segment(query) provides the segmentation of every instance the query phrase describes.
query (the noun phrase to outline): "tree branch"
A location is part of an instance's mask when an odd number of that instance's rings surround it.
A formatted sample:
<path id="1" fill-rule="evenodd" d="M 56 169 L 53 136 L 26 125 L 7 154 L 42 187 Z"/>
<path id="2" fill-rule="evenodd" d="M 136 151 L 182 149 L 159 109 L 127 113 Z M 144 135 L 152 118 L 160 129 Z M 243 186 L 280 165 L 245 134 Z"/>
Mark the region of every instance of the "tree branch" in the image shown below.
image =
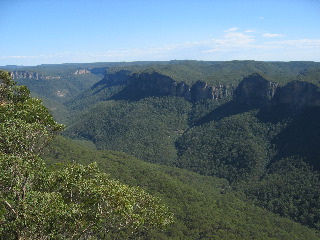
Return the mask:
<path id="1" fill-rule="evenodd" d="M 8 201 L 4 200 L 4 202 L 6 205 L 16 216 L 18 219 L 18 214 L 11 205 Z"/>

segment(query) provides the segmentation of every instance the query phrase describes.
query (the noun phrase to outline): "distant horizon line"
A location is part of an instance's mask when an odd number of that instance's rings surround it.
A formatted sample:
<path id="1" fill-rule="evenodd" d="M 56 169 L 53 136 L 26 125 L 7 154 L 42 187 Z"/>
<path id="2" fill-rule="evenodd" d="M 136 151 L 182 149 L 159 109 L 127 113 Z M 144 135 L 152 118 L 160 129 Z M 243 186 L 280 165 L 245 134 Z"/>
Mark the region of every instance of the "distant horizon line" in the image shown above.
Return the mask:
<path id="1" fill-rule="evenodd" d="M 288 61 L 276 60 L 249 60 L 251 59 L 245 60 L 235 60 L 237 59 L 231 60 L 204 60 L 186 59 L 177 60 L 179 59 L 173 59 L 171 60 L 147 60 L 127 61 L 109 61 L 103 62 L 105 61 L 91 62 L 75 62 L 55 63 L 45 63 L 34 65 L 25 65 L 9 64 L 0 66 L 1 67 L 32 67 L 48 65 L 66 65 L 87 64 L 91 64 L 112 63 L 133 63 L 138 62 L 136 63 L 147 62 L 175 62 L 173 61 L 181 62 L 185 61 L 185 62 L 189 61 L 198 62 L 233 62 L 237 61 L 242 62 L 248 61 L 247 62 L 251 61 L 254 62 L 313 62 L 317 63 L 319 61 L 307 60 L 292 60 Z"/>

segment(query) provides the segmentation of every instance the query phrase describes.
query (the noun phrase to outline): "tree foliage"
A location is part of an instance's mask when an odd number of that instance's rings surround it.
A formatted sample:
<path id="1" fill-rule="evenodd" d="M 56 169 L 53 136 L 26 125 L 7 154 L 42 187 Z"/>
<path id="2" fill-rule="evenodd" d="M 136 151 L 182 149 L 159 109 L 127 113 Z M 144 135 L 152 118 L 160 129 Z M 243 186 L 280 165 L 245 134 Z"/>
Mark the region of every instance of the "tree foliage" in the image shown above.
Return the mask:
<path id="1" fill-rule="evenodd" d="M 82 139 L 92 140 L 99 149 L 110 149 L 118 151 L 123 151 L 131 154 L 146 161 L 167 164 L 171 164 L 175 161 L 176 155 L 176 151 L 174 143 L 178 136 L 182 134 L 188 126 L 188 112 L 191 104 L 182 98 L 176 97 L 169 97 L 165 98 L 149 98 L 141 100 L 137 102 L 113 101 L 102 102 L 97 105 L 86 114 L 82 116 L 81 121 L 76 122 L 67 128 L 64 134 Z"/>
<path id="2" fill-rule="evenodd" d="M 93 141 L 99 149 L 106 149 L 119 150 L 133 155 L 149 162 L 165 164 L 191 170 L 204 175 L 216 176 L 228 179 L 232 186 L 243 191 L 250 198 L 255 200 L 257 204 L 273 212 L 315 228 L 319 229 L 317 207 L 308 208 L 309 204 L 301 204 L 300 200 L 292 201 L 291 207 L 286 205 L 287 200 L 294 199 L 301 193 L 301 197 L 312 198 L 305 195 L 307 191 L 317 199 L 319 189 L 315 183 L 314 187 L 301 186 L 303 190 L 288 191 L 284 189 L 299 189 L 298 181 L 291 181 L 283 188 L 277 187 L 277 184 L 272 184 L 266 189 L 264 184 L 277 180 L 276 175 L 269 172 L 270 168 L 281 159 L 290 158 L 296 155 L 301 162 L 310 166 L 310 172 L 319 171 L 319 150 L 318 146 L 319 134 L 319 109 L 314 108 L 294 114 L 283 108 L 253 109 L 230 102 L 208 100 L 191 104 L 182 99 L 171 97 L 147 98 L 135 102 L 123 101 L 107 101 L 99 103 L 80 118 L 64 133 L 69 136 Z M 253 187 L 261 188 L 277 194 L 266 194 L 269 198 L 260 196 L 259 190 L 255 191 Z M 293 172 L 288 172 L 292 178 L 297 178 L 297 174 Z M 302 176 L 311 175 L 306 171 L 302 171 Z M 288 165 L 278 165 L 284 168 Z M 282 195 L 286 200 L 280 200 Z"/>
<path id="3" fill-rule="evenodd" d="M 1 239 L 86 239 L 106 236 L 124 231 L 128 232 L 128 237 L 133 236 L 150 228 L 171 224 L 172 217 L 167 208 L 161 204 L 159 199 L 153 197 L 141 189 L 124 185 L 100 172 L 94 163 L 87 166 L 75 164 L 70 164 L 54 171 L 48 171 L 40 155 L 44 147 L 48 142 L 63 126 L 56 123 L 48 111 L 42 104 L 40 100 L 30 97 L 28 89 L 23 86 L 17 86 L 10 78 L 9 74 L 5 72 L 0 72 L 1 83 L 0 88 L 0 140 L 0 233 Z"/>
<path id="4" fill-rule="evenodd" d="M 258 205 L 281 216 L 292 219 L 313 228 L 320 229 L 319 220 L 319 165 L 320 115 L 319 107 L 302 108 L 298 111 L 284 106 L 252 107 L 230 99 L 218 100 L 208 99 L 194 103 L 188 102 L 184 99 L 172 97 L 141 97 L 139 101 L 133 101 L 136 92 L 121 92 L 125 85 L 114 85 L 105 78 L 63 105 L 65 111 L 60 113 L 69 120 L 70 125 L 65 133 L 69 137 L 79 138 L 101 149 L 111 149 L 131 154 L 146 161 L 176 166 L 206 175 L 223 177 L 229 180 L 231 188 L 241 191 Z M 183 81 L 189 84 L 202 80 L 213 86 L 230 85 L 237 86 L 244 76 L 254 73 L 258 73 L 277 83 L 281 86 L 294 79 L 309 82 L 319 86 L 320 63 L 312 62 L 267 62 L 245 61 L 217 62 L 172 61 L 168 62 L 150 62 L 105 64 L 111 73 L 123 70 L 129 74 L 152 70 L 170 77 L 178 82 Z M 185 203 L 184 207 L 188 213 L 181 214 L 185 232 L 192 231 L 194 238 L 200 238 L 195 232 L 202 232 L 187 227 L 194 225 L 208 226 L 202 214 L 191 215 L 197 211 L 189 211 L 190 207 Z M 40 68 L 44 71 L 51 71 L 60 67 L 72 69 L 76 66 L 44 66 L 34 67 L 35 71 Z M 2 139 L 3 144 L 15 146 L 15 137 Z M 25 84 L 42 85 L 48 81 L 38 82 L 25 80 Z M 64 160 L 64 154 L 56 151 L 54 159 Z M 79 151 L 70 161 L 76 161 L 82 157 L 83 152 Z M 8 125 L 17 130 L 14 124 L 9 123 L 1 128 L 5 135 Z M 172 191 L 179 193 L 179 187 L 172 183 L 165 186 L 174 186 Z M 96 161 L 92 154 L 87 156 L 89 162 Z M 39 94 L 46 93 L 39 85 Z M 141 184 L 132 177 L 127 177 L 133 182 Z M 119 92 L 125 96 L 119 100 Z M 21 144 L 26 139 L 20 137 Z M 158 185 L 150 181 L 152 187 Z M 199 206 L 195 202 L 188 205 Z M 211 219 L 207 221 L 212 223 L 217 224 Z M 32 133 L 32 129 L 24 136 Z M 172 204 L 175 209 L 180 208 Z"/>
<path id="5" fill-rule="evenodd" d="M 205 176 L 183 169 L 148 163 L 123 153 L 111 151 L 91 149 L 69 139 L 58 137 L 49 145 L 44 158 L 49 166 L 54 167 L 56 162 L 67 162 L 71 163 L 75 160 L 83 164 L 91 163 L 94 159 L 102 170 L 123 183 L 140 186 L 162 199 L 174 214 L 174 222 L 164 230 L 154 229 L 140 236 L 143 239 L 184 239 L 188 240 L 199 239 L 262 239 L 289 239 L 319 239 L 319 235 L 313 230 L 287 219 L 271 213 L 259 207 L 254 206 L 250 201 L 241 198 L 241 194 L 234 192 L 226 179 L 222 179 L 212 176 Z M 121 237 L 125 238 L 125 231 Z"/>

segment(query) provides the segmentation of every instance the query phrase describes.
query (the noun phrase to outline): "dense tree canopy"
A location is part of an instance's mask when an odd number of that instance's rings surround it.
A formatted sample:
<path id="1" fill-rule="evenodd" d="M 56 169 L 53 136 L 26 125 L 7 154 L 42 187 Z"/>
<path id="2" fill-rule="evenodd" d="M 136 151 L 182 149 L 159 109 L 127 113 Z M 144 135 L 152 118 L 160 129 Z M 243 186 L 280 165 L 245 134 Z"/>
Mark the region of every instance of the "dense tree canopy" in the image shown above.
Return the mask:
<path id="1" fill-rule="evenodd" d="M 44 161 L 40 158 L 40 154 L 46 144 L 63 126 L 56 123 L 48 111 L 42 104 L 40 100 L 31 97 L 27 88 L 23 86 L 16 86 L 7 72 L 0 71 L 0 77 L 0 174 L 0 233 L 1 239 L 87 239 L 95 237 L 106 237 L 110 234 L 116 234 L 120 232 L 127 232 L 128 237 L 150 229 L 150 227 L 163 226 L 171 223 L 172 217 L 165 206 L 161 204 L 159 199 L 153 197 L 141 189 L 127 186 L 122 184 L 105 174 L 100 172 L 94 163 L 87 166 L 71 164 L 50 172 L 46 167 Z"/>
<path id="2" fill-rule="evenodd" d="M 164 230 L 156 229 L 149 231 L 140 237 L 147 240 L 172 239 L 192 240 L 197 239 L 214 239 L 218 240 L 227 239 L 261 240 L 274 239 L 288 240 L 297 239 L 319 239 L 319 235 L 314 230 L 272 213 L 259 207 L 254 206 L 252 202 L 242 199 L 239 194 L 233 191 L 227 180 L 211 176 L 204 176 L 187 170 L 161 165 L 148 163 L 121 152 L 93 149 L 91 145 L 87 146 L 87 142 L 70 140 L 59 136 L 52 141 L 46 150 L 44 158 L 49 166 L 53 165 L 57 162 L 72 162 L 76 159 L 78 163 L 86 164 L 95 160 L 102 171 L 104 171 L 120 181 L 127 184 L 140 186 L 162 199 L 174 214 L 174 222 Z"/>
<path id="3" fill-rule="evenodd" d="M 74 191 L 93 195 L 82 188 L 89 180 L 88 175 L 93 176 L 90 181 L 101 175 L 95 165 L 80 167 L 73 162 L 89 163 L 97 162 L 100 169 L 126 184 L 142 186 L 163 199 L 175 213 L 175 222 L 165 234 L 156 230 L 144 235 L 144 239 L 198 239 L 202 238 L 229 239 L 313 239 L 295 227 L 299 234 L 291 235 L 290 219 L 308 226 L 310 231 L 320 228 L 320 178 L 319 171 L 320 109 L 318 105 L 298 108 L 275 101 L 265 105 L 249 104 L 231 96 L 223 99 L 206 99 L 194 102 L 178 97 L 147 94 L 141 96 L 135 91 L 123 91 L 126 86 L 120 75 L 112 74 L 123 71 L 130 75 L 142 72 L 154 71 L 169 76 L 177 82 L 183 81 L 190 85 L 200 79 L 211 86 L 230 85 L 236 87 L 245 76 L 256 73 L 282 87 L 291 81 L 298 80 L 319 86 L 320 63 L 310 62 L 267 62 L 245 61 L 217 62 L 172 61 L 168 62 L 113 63 L 107 64 L 99 63 L 86 66 L 80 64 L 31 67 L 33 72 L 62 77 L 59 81 L 23 79 L 16 80 L 29 85 L 31 90 L 43 99 L 50 109 L 54 109 L 56 119 L 68 125 L 64 134 L 82 144 L 97 148 L 124 152 L 147 162 L 169 165 L 193 171 L 210 178 L 221 177 L 227 182 L 221 191 L 232 206 L 217 204 L 218 194 L 194 197 L 200 187 L 206 192 L 213 188 L 211 184 L 201 187 L 201 180 L 192 183 L 188 174 L 185 187 L 176 179 L 166 181 L 162 171 L 156 172 L 145 169 L 130 157 L 124 157 L 119 153 L 113 154 L 110 161 L 106 160 L 107 153 L 100 151 L 87 152 L 82 148 L 73 151 L 67 139 L 49 154 L 51 163 L 63 161 L 72 165 L 58 167 L 60 172 L 48 170 L 33 159 L 39 158 L 37 154 L 56 130 L 50 126 L 50 118 L 46 125 L 35 117 L 44 110 L 39 100 L 30 98 L 26 88 L 16 86 L 4 76 L 1 88 L 1 131 L 0 142 L 4 158 L 11 157 L 10 165 L 23 159 L 23 164 L 30 164 L 20 167 L 11 167 L 13 173 L 20 169 L 30 169 L 28 182 L 34 179 L 35 184 L 30 189 L 35 190 L 39 184 L 39 192 L 60 193 L 63 204 L 74 200 Z M 230 209 L 244 209 L 230 200 L 229 191 L 233 193 L 240 191 L 243 198 L 269 211 L 285 217 L 290 223 L 278 230 L 267 222 L 274 222 L 268 219 L 263 223 L 257 220 L 258 213 L 252 214 L 255 227 L 241 219 L 248 219 L 247 213 L 236 217 Z M 88 83 L 97 81 L 98 75 L 78 77 L 72 73 L 78 68 L 100 67 L 99 79 L 103 78 L 103 67 L 109 68 L 103 79 L 93 85 Z M 68 185 L 58 176 L 68 176 L 77 168 L 82 177 L 73 179 L 77 190 L 62 193 L 60 186 Z M 107 233 L 108 238 L 129 236 L 132 227 L 127 227 L 128 233 L 124 229 Z M 83 89 L 87 89 L 75 97 L 57 97 L 56 93 L 68 90 L 76 95 Z M 85 230 L 83 236 L 89 236 L 91 229 L 98 227 L 86 222 L 91 228 Z M 298 88 L 299 92 L 315 97 L 319 95 Z M 1 212 L 10 210 L 9 204 L 2 202 Z M 24 174 L 16 176 L 23 189 Z M 305 98 L 292 94 L 295 101 L 304 102 Z M 171 170 L 172 175 L 182 176 L 182 172 Z M 3 179 L 11 180 L 11 175 L 3 173 Z M 85 196 L 77 194 L 79 202 L 83 202 Z M 111 166 L 113 161 L 118 165 L 116 172 Z M 33 174 L 33 168 L 44 174 Z M 41 109 L 36 111 L 31 108 L 41 105 Z M 239 227 L 239 222 L 246 222 L 244 227 Z M 79 230 L 84 222 L 79 220 Z M 102 236 L 107 232 L 100 228 Z M 264 230 L 260 225 L 273 230 Z M 191 183 L 195 186 L 195 190 L 190 188 Z M 59 98 L 59 104 L 54 100 Z M 266 216 L 264 211 L 261 216 Z"/>

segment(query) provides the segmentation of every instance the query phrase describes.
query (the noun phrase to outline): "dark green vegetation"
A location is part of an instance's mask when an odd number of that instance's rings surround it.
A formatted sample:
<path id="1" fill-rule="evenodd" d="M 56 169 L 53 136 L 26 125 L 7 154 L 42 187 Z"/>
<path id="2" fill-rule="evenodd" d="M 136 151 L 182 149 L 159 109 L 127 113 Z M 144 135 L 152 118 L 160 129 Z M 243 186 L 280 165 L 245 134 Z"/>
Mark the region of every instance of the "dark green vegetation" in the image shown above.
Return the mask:
<path id="1" fill-rule="evenodd" d="M 304 62 L 298 61 L 294 62 L 270 62 L 248 61 L 230 61 L 226 62 L 204 61 L 190 61 L 186 60 L 186 61 L 155 62 L 148 63 L 145 65 L 137 64 L 126 66 L 116 66 L 111 68 L 112 72 L 121 70 L 125 70 L 137 73 L 145 71 L 156 71 L 167 76 L 170 76 L 178 82 L 183 81 L 189 84 L 201 80 L 213 85 L 226 84 L 230 84 L 237 85 L 244 77 L 254 73 L 258 73 L 266 77 L 271 80 L 284 84 L 298 78 L 318 84 L 320 83 L 314 79 L 314 76 L 319 77 L 319 71 L 320 63 L 314 62 Z"/>
<path id="2" fill-rule="evenodd" d="M 123 70 L 135 73 L 146 71 L 150 72 L 155 71 L 165 75 L 170 76 L 178 82 L 183 81 L 191 83 L 201 80 L 205 81 L 212 85 L 225 84 L 225 83 L 237 85 L 244 77 L 254 73 L 258 73 L 271 80 L 284 84 L 295 79 L 299 79 L 317 84 L 320 73 L 319 69 L 320 63 L 316 62 L 305 62 L 301 61 L 285 62 L 270 62 L 248 61 L 232 61 L 226 62 L 204 61 L 190 61 L 188 60 L 182 61 L 175 60 L 167 62 L 128 62 L 108 63 L 68 64 L 45 64 L 31 67 L 15 66 L 0 66 L 0 68 L 12 72 L 21 71 L 37 73 L 43 76 L 41 79 L 46 79 L 46 77 L 52 77 L 46 80 L 53 80 L 59 77 L 65 81 L 73 82 L 79 90 L 82 86 L 89 87 L 93 79 L 87 81 L 81 78 L 81 74 L 73 74 L 80 69 L 86 69 L 90 71 L 87 77 L 94 75 L 101 79 L 104 75 L 106 69 L 111 73 Z M 31 87 L 34 85 L 42 85 L 41 83 L 37 84 L 31 80 L 27 85 Z M 49 97 L 40 91 L 40 94 Z M 15 79 L 19 83 L 21 79 Z M 50 83 L 52 81 L 47 81 L 46 84 Z M 77 80 L 78 76 L 81 79 Z"/>
<path id="3" fill-rule="evenodd" d="M 108 173 L 122 182 L 134 186 L 139 186 L 154 195 L 160 197 L 174 215 L 174 223 L 163 231 L 153 230 L 140 237 L 144 239 L 239 239 L 318 239 L 320 236 L 306 227 L 271 213 L 243 200 L 241 196 L 231 190 L 228 181 L 214 177 L 200 175 L 189 171 L 162 165 L 152 164 L 144 162 L 126 154 L 112 151 L 98 151 L 75 142 L 62 138 L 56 138 L 48 150 L 45 159 L 49 166 L 53 166 L 58 162 L 71 162 L 76 161 L 86 165 L 96 161 L 101 170 Z"/>
<path id="4" fill-rule="evenodd" d="M 110 149 L 127 152 L 147 161 L 173 165 L 177 152 L 174 144 L 176 140 L 188 127 L 188 113 L 191 108 L 191 104 L 181 98 L 166 97 L 166 98 L 150 98 L 141 100 L 137 102 L 113 101 L 101 102 L 81 117 L 82 120 L 76 123 L 66 130 L 67 135 L 81 139 L 92 140 L 99 149 Z"/>
<path id="5" fill-rule="evenodd" d="M 64 123 L 68 122 L 68 115 L 64 106 L 63 103 L 73 98 L 83 91 L 88 89 L 95 83 L 103 78 L 106 69 L 119 66 L 130 66 L 134 63 L 91 63 L 86 64 L 46 64 L 35 66 L 26 67 L 16 66 L 4 66 L 0 68 L 6 70 L 15 74 L 14 81 L 21 85 L 27 85 L 33 96 L 41 98 L 46 106 L 48 107 L 55 118 L 60 122 Z M 135 65 L 143 65 L 149 62 L 141 62 L 139 63 L 135 63 Z M 82 70 L 88 70 L 86 72 Z"/>
<path id="6" fill-rule="evenodd" d="M 319 96 L 320 64 L 312 62 L 266 62 L 244 61 L 219 62 L 172 61 L 167 62 L 107 65 L 108 71 L 103 78 L 78 95 L 61 101 L 56 115 L 65 120 L 67 127 L 63 134 L 67 137 L 77 139 L 77 144 L 62 138 L 57 139 L 45 157 L 48 163 L 53 166 L 57 162 L 80 162 L 84 164 L 97 161 L 101 170 L 129 185 L 143 187 L 146 191 L 162 198 L 176 217 L 174 224 L 164 231 L 154 230 L 148 232 L 142 238 L 224 239 L 320 239 L 313 231 L 320 230 L 320 147 L 320 101 Z M 308 227 L 301 228 L 292 220 Z M 108 152 L 102 149 L 124 152 Z M 140 158 L 143 162 L 125 154 Z M 276 217 L 270 211 L 283 217 Z"/>
<path id="7" fill-rule="evenodd" d="M 0 184 L 0 239 L 7 239 L 96 239 L 97 237 L 113 239 L 123 234 L 127 237 L 135 238 L 151 229 L 165 226 L 171 223 L 172 216 L 158 198 L 153 197 L 140 188 L 130 187 L 110 178 L 107 174 L 100 172 L 95 164 L 90 164 L 85 166 L 74 163 L 58 167 L 50 171 L 46 167 L 44 162 L 40 155 L 44 147 L 57 131 L 61 131 L 63 126 L 56 123 L 46 108 L 42 105 L 41 100 L 30 97 L 28 89 L 24 86 L 16 86 L 7 72 L 0 71 Z"/>

